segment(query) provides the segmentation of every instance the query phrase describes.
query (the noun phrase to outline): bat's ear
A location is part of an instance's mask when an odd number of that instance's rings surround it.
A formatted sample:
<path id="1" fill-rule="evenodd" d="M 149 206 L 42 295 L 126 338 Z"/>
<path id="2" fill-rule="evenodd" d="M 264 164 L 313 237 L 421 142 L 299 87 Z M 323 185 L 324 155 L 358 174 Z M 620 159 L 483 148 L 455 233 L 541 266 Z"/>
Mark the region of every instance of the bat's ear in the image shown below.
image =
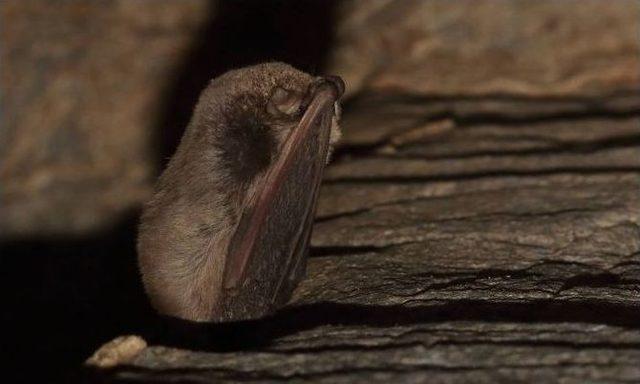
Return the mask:
<path id="1" fill-rule="evenodd" d="M 271 94 L 267 106 L 267 112 L 273 116 L 286 115 L 293 115 L 299 111 L 303 100 L 303 94 L 292 90 L 287 90 L 281 87 L 275 87 Z"/>

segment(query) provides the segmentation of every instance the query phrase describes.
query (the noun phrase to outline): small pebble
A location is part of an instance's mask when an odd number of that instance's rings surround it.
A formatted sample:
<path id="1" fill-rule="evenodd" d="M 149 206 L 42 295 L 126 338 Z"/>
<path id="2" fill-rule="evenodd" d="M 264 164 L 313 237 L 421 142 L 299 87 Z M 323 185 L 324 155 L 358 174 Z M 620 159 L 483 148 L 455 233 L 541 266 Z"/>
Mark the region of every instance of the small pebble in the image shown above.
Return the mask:
<path id="1" fill-rule="evenodd" d="M 143 350 L 147 347 L 146 341 L 140 337 L 135 335 L 127 335 L 118 337 L 108 342 L 99 348 L 85 363 L 89 365 L 101 368 L 109 368 L 129 362 L 139 354 Z"/>

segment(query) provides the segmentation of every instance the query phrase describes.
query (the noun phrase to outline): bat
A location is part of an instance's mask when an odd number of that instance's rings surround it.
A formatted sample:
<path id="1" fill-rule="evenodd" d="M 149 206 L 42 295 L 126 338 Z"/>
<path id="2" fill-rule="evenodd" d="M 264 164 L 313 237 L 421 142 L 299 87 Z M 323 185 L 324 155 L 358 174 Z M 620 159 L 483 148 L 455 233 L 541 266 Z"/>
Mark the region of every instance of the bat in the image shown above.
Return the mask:
<path id="1" fill-rule="evenodd" d="M 265 63 L 228 72 L 211 81 L 201 95 L 178 147 L 156 184 L 153 196 L 145 205 L 141 216 L 137 241 L 138 263 L 145 289 L 152 305 L 160 314 L 192 321 L 220 322 L 261 318 L 269 314 L 286 303 L 305 272 L 308 247 L 322 175 L 333 146 L 339 137 L 339 99 L 344 92 L 345 84 L 338 76 L 314 77 L 283 63 Z"/>

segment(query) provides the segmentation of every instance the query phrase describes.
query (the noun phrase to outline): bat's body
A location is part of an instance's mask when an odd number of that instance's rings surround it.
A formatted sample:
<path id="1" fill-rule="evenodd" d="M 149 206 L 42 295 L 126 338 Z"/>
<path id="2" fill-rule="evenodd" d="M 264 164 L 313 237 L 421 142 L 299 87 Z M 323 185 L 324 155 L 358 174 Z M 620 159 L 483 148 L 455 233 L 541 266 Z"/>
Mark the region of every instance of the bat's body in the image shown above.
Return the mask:
<path id="1" fill-rule="evenodd" d="M 304 273 L 307 249 L 321 176 L 332 144 L 337 138 L 337 101 L 345 87 L 339 78 L 314 78 L 282 63 L 269 63 L 229 72 L 212 81 L 202 94 L 178 148 L 158 182 L 155 193 L 143 212 L 138 241 L 139 264 L 146 290 L 155 308 L 164 314 L 194 321 L 222 321 L 263 317 L 286 302 L 295 286 Z"/>

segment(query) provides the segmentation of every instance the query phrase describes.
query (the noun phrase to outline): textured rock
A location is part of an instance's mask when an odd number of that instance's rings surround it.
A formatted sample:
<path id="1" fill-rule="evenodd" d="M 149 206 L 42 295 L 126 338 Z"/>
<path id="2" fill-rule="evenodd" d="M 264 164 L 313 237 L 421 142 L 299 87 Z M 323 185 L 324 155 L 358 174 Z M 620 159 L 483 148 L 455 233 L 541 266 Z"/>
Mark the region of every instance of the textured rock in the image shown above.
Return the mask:
<path id="1" fill-rule="evenodd" d="M 605 97 L 587 97 L 543 99 L 513 96 L 453 97 L 433 97 L 386 94 L 363 95 L 350 102 L 341 124 L 344 130 L 341 145 L 349 147 L 357 147 L 377 145 L 386 143 L 393 144 L 406 141 L 405 136 L 412 137 L 408 141 L 438 137 L 450 131 L 453 126 L 480 125 L 484 122 L 518 123 L 523 122 L 536 127 L 533 123 L 578 118 L 582 119 L 603 116 L 610 118 L 615 116 L 622 117 L 636 114 L 640 109 L 640 96 L 636 93 L 620 93 Z M 528 139 L 524 137 L 518 140 Z"/>
<path id="2" fill-rule="evenodd" d="M 597 0 L 560 2 L 552 1 L 467 0 L 452 2 L 444 0 L 394 2 L 386 0 L 364 2 L 352 1 L 342 3 L 337 31 L 337 47 L 333 54 L 330 67 L 345 76 L 351 92 L 364 88 L 380 91 L 392 89 L 412 93 L 446 95 L 501 93 L 528 95 L 560 95 L 597 94 L 622 88 L 632 89 L 640 84 L 640 42 L 637 37 L 640 33 L 640 3 L 629 1 L 602 2 Z"/>
<path id="3" fill-rule="evenodd" d="M 553 115 L 519 114 L 506 108 L 499 114 L 453 126 L 437 137 L 412 136 L 388 149 L 396 130 L 380 143 L 342 154 L 328 170 L 327 183 L 323 186 L 307 277 L 297 289 L 290 304 L 272 318 L 246 323 L 202 327 L 196 333 L 200 342 L 156 340 L 127 365 L 108 372 L 91 372 L 107 382 L 281 382 L 487 382 L 623 382 L 640 380 L 640 235 L 640 143 L 637 139 L 640 116 L 636 111 Z M 538 103 L 520 106 L 520 111 L 553 110 L 559 105 Z M 385 109 L 368 109 L 372 119 Z"/>
<path id="4" fill-rule="evenodd" d="M 493 382 L 497 381 L 522 382 L 540 381 L 577 383 L 589 380 L 613 382 L 637 379 L 639 371 L 635 363 L 640 356 L 638 349 L 638 334 L 615 326 L 580 324 L 537 324 L 494 322 L 479 324 L 472 321 L 447 321 L 431 323 L 391 325 L 384 328 L 374 327 L 358 332 L 347 326 L 324 326 L 321 331 L 308 331 L 298 335 L 312 341 L 301 344 L 299 337 L 283 340 L 267 350 L 250 354 L 186 354 L 179 351 L 159 347 L 148 349 L 138 360 L 139 364 L 150 366 L 154 364 L 162 366 L 163 371 L 126 370 L 118 375 L 125 382 L 172 382 L 178 380 L 190 382 L 278 382 L 282 381 L 342 383 L 355 382 L 435 382 L 440 383 L 463 382 Z M 192 371 L 184 371 L 184 365 L 194 367 Z M 360 353 L 347 353 L 355 349 Z"/>
<path id="5" fill-rule="evenodd" d="M 172 74 L 208 13 L 208 3 L 203 0 L 143 2 L 115 1 L 78 1 L 56 2 L 27 0 L 2 2 L 2 129 L 0 133 L 0 199 L 3 211 L 0 222 L 2 236 L 80 233 L 108 226 L 125 211 L 137 206 L 147 196 L 155 170 L 154 116 L 160 114 L 161 95 L 172 79 Z"/>

